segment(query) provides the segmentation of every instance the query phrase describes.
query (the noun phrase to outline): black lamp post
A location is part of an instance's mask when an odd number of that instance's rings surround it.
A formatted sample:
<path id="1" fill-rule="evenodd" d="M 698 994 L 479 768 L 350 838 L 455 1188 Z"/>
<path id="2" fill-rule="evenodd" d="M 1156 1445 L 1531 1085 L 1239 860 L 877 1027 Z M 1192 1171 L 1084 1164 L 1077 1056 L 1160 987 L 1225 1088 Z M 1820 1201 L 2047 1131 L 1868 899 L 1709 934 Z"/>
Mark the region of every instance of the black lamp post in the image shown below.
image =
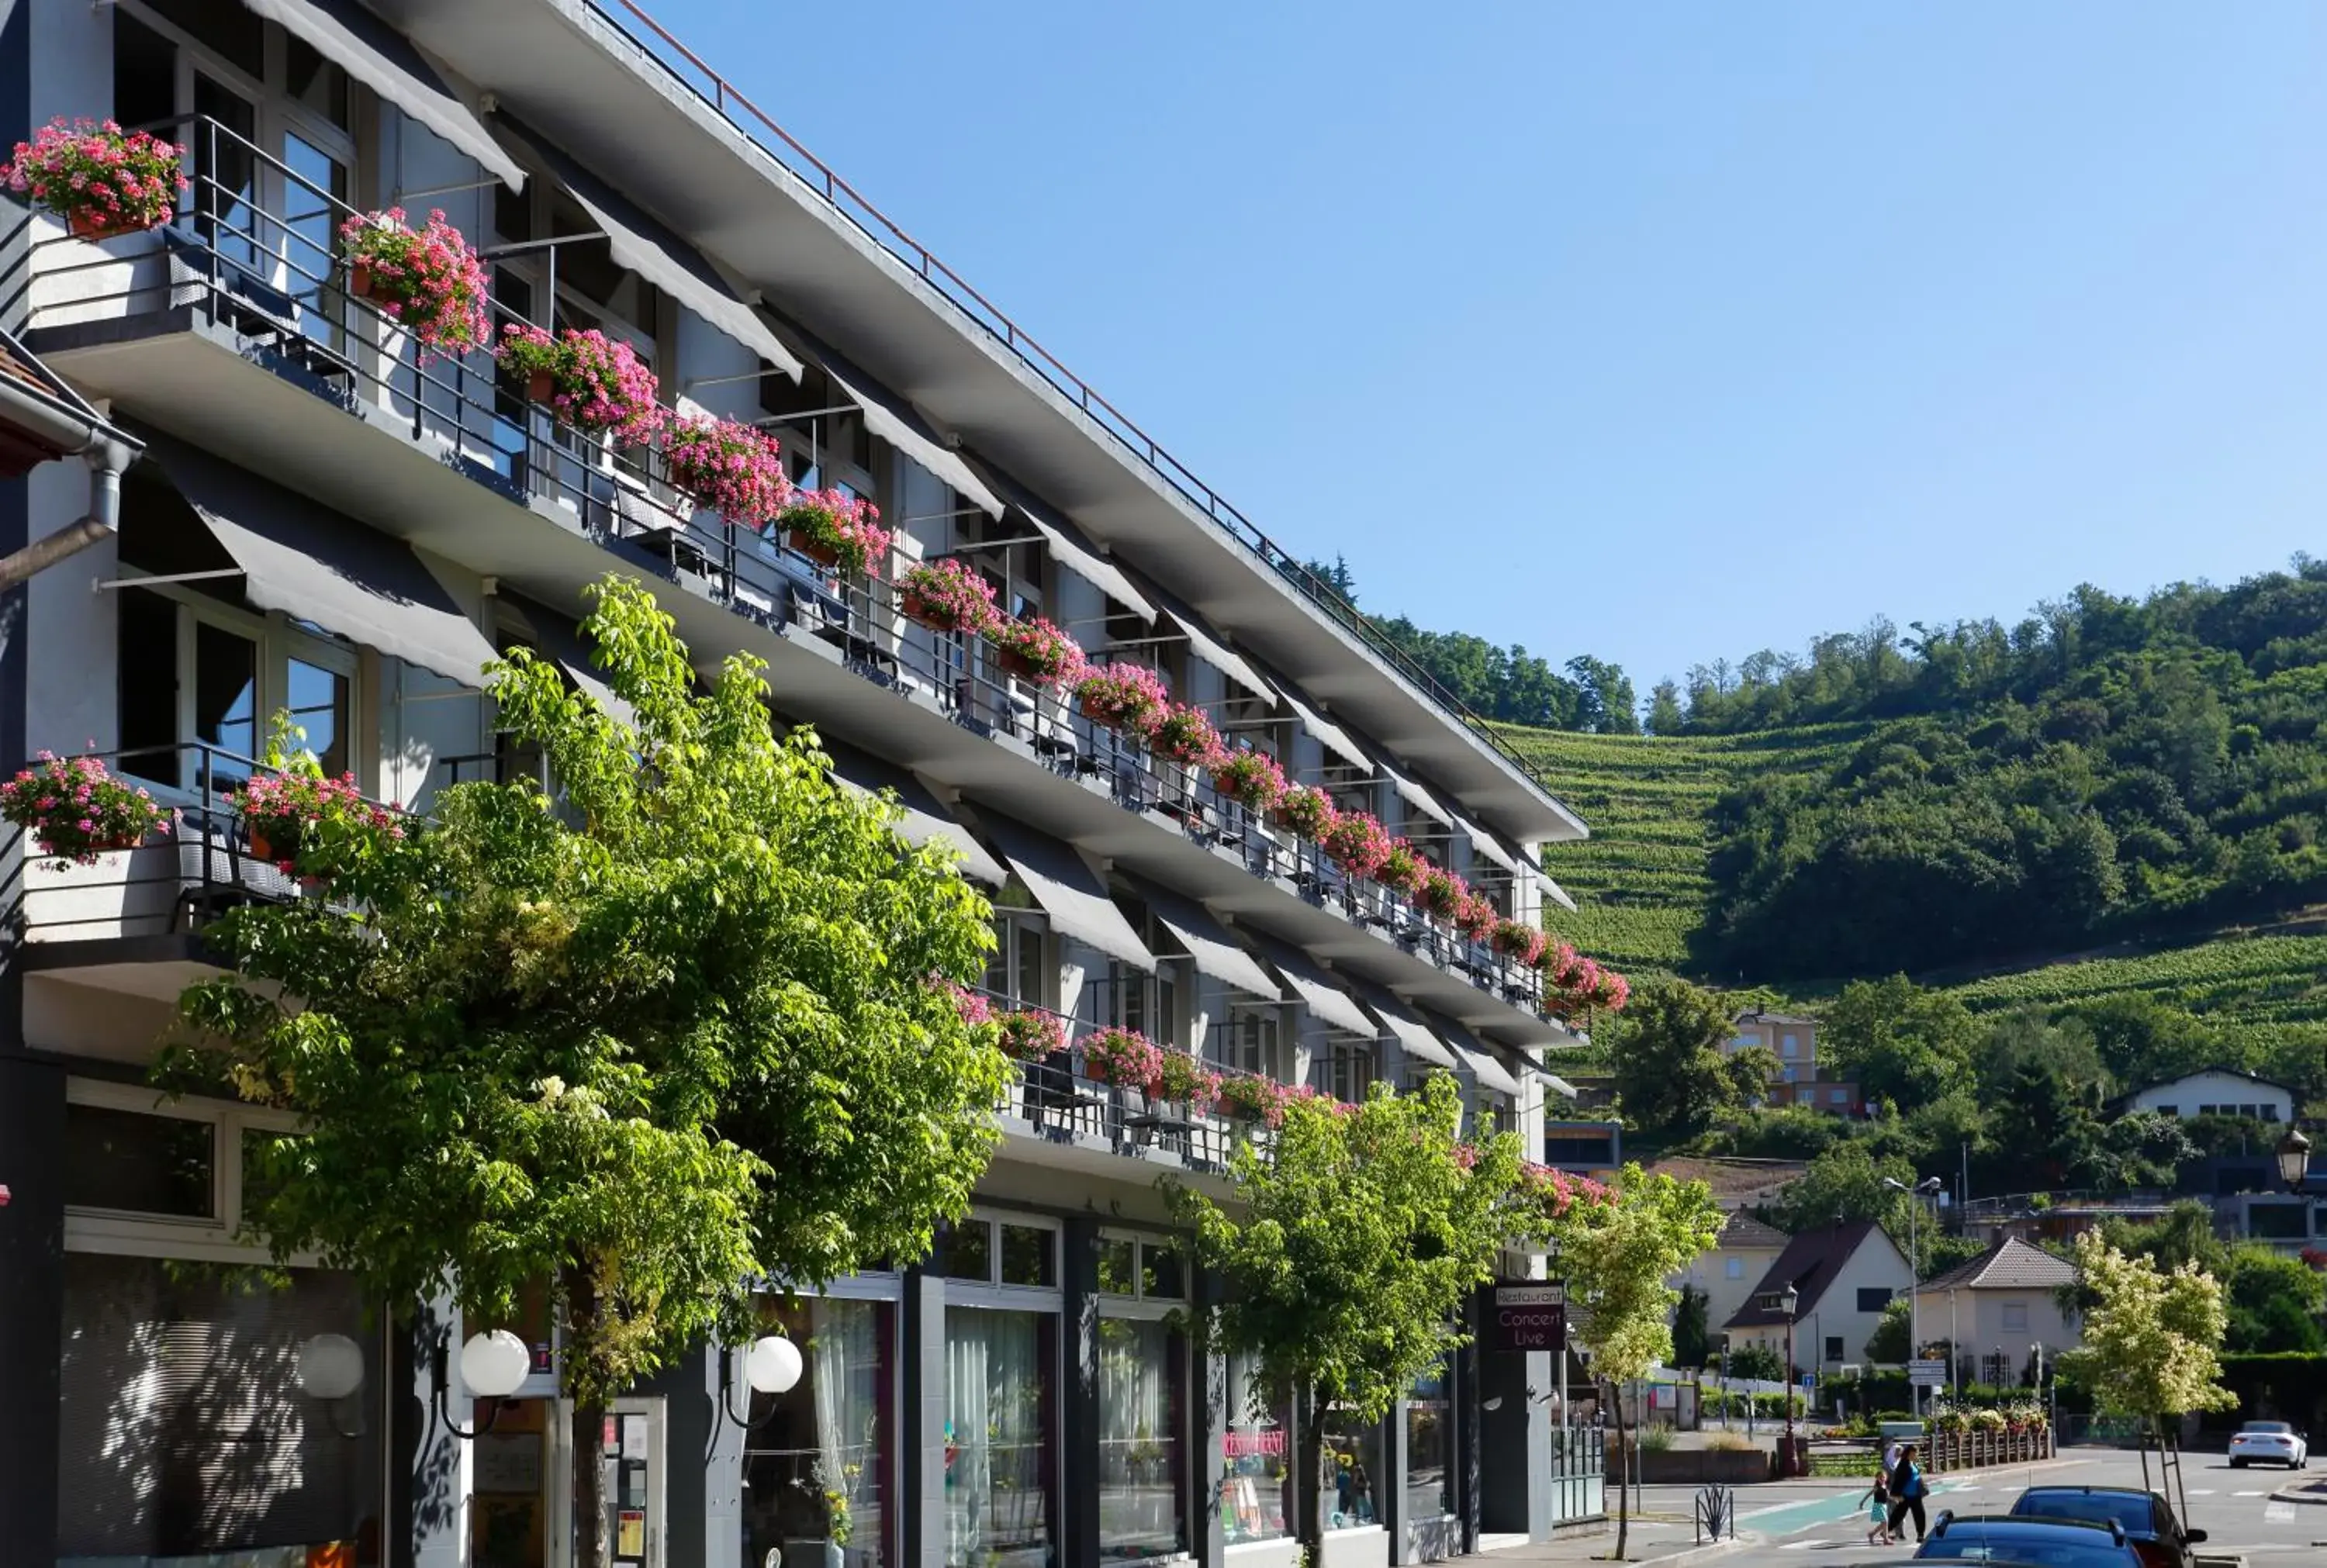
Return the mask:
<path id="1" fill-rule="evenodd" d="M 2279 1176 L 2283 1185 L 2290 1191 L 2300 1190 L 2307 1177 L 2312 1143 L 2298 1128 L 2291 1127 L 2276 1146 L 2276 1154 Z"/>
<path id="2" fill-rule="evenodd" d="M 1795 1473 L 1796 1457 L 1793 1400 L 1795 1344 L 1794 1340 L 1795 1321 L 1798 1313 L 1799 1298 L 1797 1287 L 1789 1282 L 1781 1296 L 1781 1305 L 1787 1322 L 1784 1391 L 1781 1395 L 1784 1403 L 1785 1419 L 1783 1443 L 1785 1459 L 1780 1470 L 1789 1476 Z"/>

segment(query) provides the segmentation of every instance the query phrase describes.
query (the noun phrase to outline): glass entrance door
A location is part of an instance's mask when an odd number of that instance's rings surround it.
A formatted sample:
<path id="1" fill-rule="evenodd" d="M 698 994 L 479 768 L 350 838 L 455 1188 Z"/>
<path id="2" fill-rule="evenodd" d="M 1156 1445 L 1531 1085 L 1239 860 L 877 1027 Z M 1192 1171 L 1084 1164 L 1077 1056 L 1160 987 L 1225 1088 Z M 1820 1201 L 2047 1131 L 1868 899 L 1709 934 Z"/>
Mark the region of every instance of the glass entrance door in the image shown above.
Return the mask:
<path id="1" fill-rule="evenodd" d="M 473 1444 L 469 1560 L 473 1568 L 570 1568 L 577 1558 L 573 1506 L 573 1408 L 570 1401 L 545 1399 L 511 1399 Z M 618 1400 L 603 1421 L 598 1445 L 606 1508 L 597 1524 L 613 1568 L 664 1568 L 665 1422 L 661 1399 Z M 481 1423 L 491 1414 L 485 1401 L 476 1412 Z"/>

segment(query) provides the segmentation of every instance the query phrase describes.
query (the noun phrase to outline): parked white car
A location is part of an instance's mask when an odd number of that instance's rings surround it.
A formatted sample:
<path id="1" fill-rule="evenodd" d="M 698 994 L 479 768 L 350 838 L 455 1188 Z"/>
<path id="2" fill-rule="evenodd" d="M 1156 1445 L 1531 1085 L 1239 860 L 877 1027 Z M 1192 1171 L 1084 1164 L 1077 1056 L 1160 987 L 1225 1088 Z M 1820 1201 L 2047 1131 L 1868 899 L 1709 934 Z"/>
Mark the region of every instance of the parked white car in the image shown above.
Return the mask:
<path id="1" fill-rule="evenodd" d="M 2229 1451 L 2230 1468 L 2238 1469 L 2251 1463 L 2282 1464 L 2292 1470 L 2308 1467 L 2307 1440 L 2285 1422 L 2261 1421 L 2246 1423 L 2230 1439 Z"/>

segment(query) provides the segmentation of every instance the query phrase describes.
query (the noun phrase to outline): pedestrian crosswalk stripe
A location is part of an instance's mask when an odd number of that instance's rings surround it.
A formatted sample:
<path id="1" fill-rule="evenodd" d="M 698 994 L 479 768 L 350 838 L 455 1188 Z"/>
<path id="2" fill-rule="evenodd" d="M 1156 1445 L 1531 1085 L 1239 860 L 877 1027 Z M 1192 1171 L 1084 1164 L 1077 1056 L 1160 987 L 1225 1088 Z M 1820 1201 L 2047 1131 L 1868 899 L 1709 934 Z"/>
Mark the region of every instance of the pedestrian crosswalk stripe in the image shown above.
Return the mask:
<path id="1" fill-rule="evenodd" d="M 2205 1497 L 2216 1495 L 2214 1489 L 2190 1489 L 2186 1491 L 2188 1496 L 2198 1497 Z"/>
<path id="2" fill-rule="evenodd" d="M 2257 1489 L 2239 1490 L 2233 1493 L 2234 1497 L 2246 1498 L 2262 1497 L 2267 1495 L 2265 1491 Z"/>

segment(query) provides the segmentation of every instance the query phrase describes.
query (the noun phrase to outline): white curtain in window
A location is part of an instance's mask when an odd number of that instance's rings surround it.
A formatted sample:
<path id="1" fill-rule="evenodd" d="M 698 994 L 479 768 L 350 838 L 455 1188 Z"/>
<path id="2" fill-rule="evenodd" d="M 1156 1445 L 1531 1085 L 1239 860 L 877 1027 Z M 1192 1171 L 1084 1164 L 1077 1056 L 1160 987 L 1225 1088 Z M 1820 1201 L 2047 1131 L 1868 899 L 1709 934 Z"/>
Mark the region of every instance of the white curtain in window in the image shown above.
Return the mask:
<path id="1" fill-rule="evenodd" d="M 1045 1420 L 1051 1381 L 1043 1358 L 1041 1317 L 1035 1313 L 955 1308 L 947 1313 L 949 1414 L 947 1440 L 948 1568 L 1036 1568 L 1049 1561 L 1049 1451 Z"/>
<path id="2" fill-rule="evenodd" d="M 878 1538 L 874 1522 L 867 1517 L 868 1506 L 878 1501 L 876 1466 L 882 1360 L 878 1309 L 870 1302 L 815 1298 L 809 1302 L 811 1374 L 818 1448 L 816 1481 L 823 1495 L 830 1522 L 847 1517 L 852 1545 L 869 1547 Z"/>
<path id="3" fill-rule="evenodd" d="M 1101 1464 L 1099 1506 L 1100 1550 L 1108 1559 L 1164 1555 L 1182 1548 L 1179 1510 L 1177 1421 L 1172 1395 L 1169 1330 L 1163 1322 L 1109 1320 L 1098 1324 L 1098 1409 Z"/>

